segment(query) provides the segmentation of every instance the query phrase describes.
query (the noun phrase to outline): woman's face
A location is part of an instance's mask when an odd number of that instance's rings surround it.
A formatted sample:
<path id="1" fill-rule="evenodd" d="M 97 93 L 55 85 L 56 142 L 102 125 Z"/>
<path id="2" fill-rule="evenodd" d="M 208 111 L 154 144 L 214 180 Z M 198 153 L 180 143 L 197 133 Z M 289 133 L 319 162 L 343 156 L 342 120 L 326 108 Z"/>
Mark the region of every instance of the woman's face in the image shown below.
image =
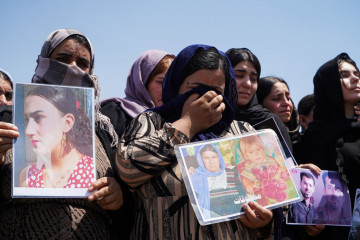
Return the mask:
<path id="1" fill-rule="evenodd" d="M 59 110 L 52 104 L 48 101 L 41 97 L 37 96 L 30 96 L 25 99 L 24 110 L 25 122 L 26 126 L 25 133 L 31 141 L 34 151 L 38 154 L 45 156 L 50 156 L 49 154 L 53 155 L 53 153 L 58 154 L 60 153 L 60 147 L 64 132 L 65 118 L 61 116 Z"/>
<path id="2" fill-rule="evenodd" d="M 359 73 L 355 67 L 352 64 L 342 61 L 339 66 L 340 68 L 339 73 L 340 71 L 341 80 L 340 78 L 341 83 L 342 91 L 344 99 L 344 103 L 347 104 L 353 105 L 357 102 L 360 101 L 360 88 L 359 77 Z"/>
<path id="3" fill-rule="evenodd" d="M 288 88 L 284 83 L 280 82 L 276 82 L 272 87 L 271 91 L 268 96 L 265 97 L 263 102 L 263 106 L 280 117 L 283 122 L 286 123 L 290 121 L 291 116 L 293 109 L 293 105 L 290 98 L 290 94 Z"/>
<path id="4" fill-rule="evenodd" d="M 90 67 L 90 63 L 91 59 L 89 50 L 82 44 L 73 39 L 67 39 L 62 42 L 55 48 L 51 54 L 50 59 L 56 60 L 63 63 L 70 65 L 73 65 L 78 67 L 87 73 L 89 73 Z"/>
<path id="5" fill-rule="evenodd" d="M 147 87 L 146 86 L 149 95 L 153 102 L 156 108 L 162 105 L 163 105 L 162 98 L 162 83 L 167 71 L 173 60 L 174 59 L 168 59 L 168 63 L 166 63 L 168 67 L 167 67 L 165 71 L 161 73 L 156 75 L 152 78 L 148 80 Z"/>
<path id="6" fill-rule="evenodd" d="M 242 61 L 240 62 L 233 67 L 236 79 L 238 95 L 238 106 L 245 106 L 250 102 L 254 95 L 257 89 L 258 85 L 257 81 L 258 77 L 258 74 L 254 66 L 254 64 L 248 61 Z"/>
<path id="7" fill-rule="evenodd" d="M 201 84 L 207 85 L 216 89 L 221 93 L 223 94 L 225 89 L 225 76 L 222 70 L 220 69 L 211 70 L 209 69 L 201 69 L 192 74 L 185 78 L 181 85 L 179 89 L 178 94 L 182 94 L 187 92 L 197 87 Z"/>
<path id="8" fill-rule="evenodd" d="M 202 159 L 205 167 L 208 171 L 213 172 L 217 172 L 221 170 L 220 164 L 220 160 L 218 155 L 216 152 L 210 151 L 204 151 L 202 154 Z"/>
<path id="9" fill-rule="evenodd" d="M 9 82 L 3 78 L 1 76 L 0 79 L 0 105 L 12 105 L 12 101 L 13 91 L 11 86 Z"/>

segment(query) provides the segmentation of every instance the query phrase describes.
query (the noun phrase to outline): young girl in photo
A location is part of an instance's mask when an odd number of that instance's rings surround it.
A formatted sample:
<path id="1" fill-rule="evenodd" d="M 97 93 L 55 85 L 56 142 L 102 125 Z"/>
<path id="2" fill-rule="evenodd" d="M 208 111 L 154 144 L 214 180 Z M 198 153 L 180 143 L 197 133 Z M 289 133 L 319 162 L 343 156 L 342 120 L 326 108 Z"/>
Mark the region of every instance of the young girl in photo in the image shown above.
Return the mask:
<path id="1" fill-rule="evenodd" d="M 246 192 L 248 194 L 253 194 L 256 196 L 261 195 L 261 198 L 256 201 L 263 206 L 266 206 L 273 202 L 278 202 L 283 201 L 288 197 L 285 191 L 287 186 L 285 181 L 289 179 L 289 176 L 286 169 L 277 162 L 273 156 L 268 156 L 265 151 L 266 149 L 262 140 L 259 135 L 253 135 L 239 139 L 239 148 L 243 161 L 237 166 Z"/>

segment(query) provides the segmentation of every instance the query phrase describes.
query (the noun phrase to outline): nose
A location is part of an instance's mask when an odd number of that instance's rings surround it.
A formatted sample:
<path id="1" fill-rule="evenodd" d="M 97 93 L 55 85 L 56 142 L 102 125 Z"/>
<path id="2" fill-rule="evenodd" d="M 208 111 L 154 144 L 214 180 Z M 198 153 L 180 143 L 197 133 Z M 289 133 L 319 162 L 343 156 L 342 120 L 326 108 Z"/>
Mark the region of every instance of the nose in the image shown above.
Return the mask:
<path id="1" fill-rule="evenodd" d="M 240 87 L 240 86 L 244 88 L 250 88 L 251 86 L 251 81 L 249 76 L 244 76 L 243 78 L 236 81 L 238 90 Z"/>
<path id="2" fill-rule="evenodd" d="M 76 66 L 78 67 L 76 60 L 74 60 L 70 62 L 69 65 Z"/>
<path id="3" fill-rule="evenodd" d="M 7 100 L 4 94 L 0 94 L 0 105 L 8 105 L 7 102 Z"/>
<path id="4" fill-rule="evenodd" d="M 28 137 L 30 137 L 34 135 L 35 131 L 35 123 L 33 119 L 29 119 L 29 120 L 26 126 L 25 133 Z"/>
<path id="5" fill-rule="evenodd" d="M 352 79 L 351 77 L 351 82 L 356 83 L 360 82 L 359 81 L 359 77 L 353 74 L 351 75 Z"/>
<path id="6" fill-rule="evenodd" d="M 290 98 L 285 97 L 285 99 L 284 97 L 281 103 L 283 106 L 291 106 L 292 103 Z"/>

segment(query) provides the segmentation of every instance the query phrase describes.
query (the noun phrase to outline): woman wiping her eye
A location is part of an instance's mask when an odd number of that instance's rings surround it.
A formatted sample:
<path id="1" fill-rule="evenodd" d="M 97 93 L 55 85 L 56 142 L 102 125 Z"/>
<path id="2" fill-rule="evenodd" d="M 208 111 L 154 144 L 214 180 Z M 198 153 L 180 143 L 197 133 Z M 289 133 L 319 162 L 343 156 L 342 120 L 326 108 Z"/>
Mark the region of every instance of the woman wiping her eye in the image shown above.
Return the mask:
<path id="1" fill-rule="evenodd" d="M 133 239 L 256 239 L 258 233 L 261 238 L 267 235 L 264 230 L 271 224 L 272 212 L 253 202 L 243 205 L 246 213 L 240 220 L 231 221 L 205 226 L 200 226 L 191 206 L 174 150 L 174 146 L 178 144 L 235 135 L 240 135 L 244 132 L 254 130 L 249 124 L 234 121 L 235 111 L 237 103 L 237 93 L 235 79 L 230 63 L 225 54 L 212 47 L 204 45 L 191 45 L 180 52 L 171 65 L 164 80 L 162 92 L 162 100 L 164 105 L 141 114 L 132 121 L 119 144 L 116 161 L 118 173 L 122 178 L 136 194 L 139 199 L 133 235 Z"/>

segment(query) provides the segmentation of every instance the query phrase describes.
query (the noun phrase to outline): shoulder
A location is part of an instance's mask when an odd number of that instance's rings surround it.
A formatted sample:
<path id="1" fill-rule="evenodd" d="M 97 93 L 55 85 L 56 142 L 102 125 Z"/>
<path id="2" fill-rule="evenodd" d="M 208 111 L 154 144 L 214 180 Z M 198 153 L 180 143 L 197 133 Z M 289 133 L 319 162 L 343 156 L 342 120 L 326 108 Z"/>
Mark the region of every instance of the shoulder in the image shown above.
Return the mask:
<path id="1" fill-rule="evenodd" d="M 145 135 L 149 135 L 150 132 L 155 132 L 153 131 L 159 130 L 163 127 L 165 123 L 163 118 L 158 113 L 151 111 L 147 111 L 142 113 L 132 120 L 128 126 L 125 132 L 124 137 L 126 138 L 130 136 L 132 137 L 130 138 L 138 138 Z"/>
<path id="2" fill-rule="evenodd" d="M 121 107 L 117 102 L 113 101 L 106 101 L 101 104 L 100 112 L 104 115 L 108 117 L 113 125 L 118 135 L 121 136 L 121 134 L 124 130 L 125 127 L 132 119 Z"/>

